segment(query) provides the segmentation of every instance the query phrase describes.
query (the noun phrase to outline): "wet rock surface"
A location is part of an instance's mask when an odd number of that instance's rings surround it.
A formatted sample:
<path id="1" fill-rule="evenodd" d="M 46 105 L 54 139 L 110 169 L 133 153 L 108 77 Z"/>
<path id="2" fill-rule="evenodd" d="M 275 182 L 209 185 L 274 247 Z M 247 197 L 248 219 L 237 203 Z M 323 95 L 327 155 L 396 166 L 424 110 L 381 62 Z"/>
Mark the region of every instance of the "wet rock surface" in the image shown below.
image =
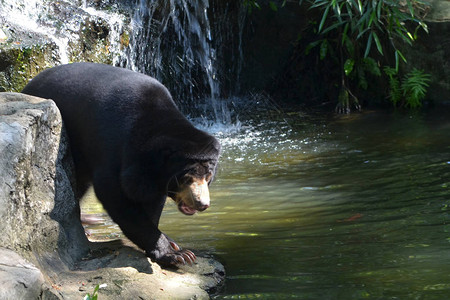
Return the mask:
<path id="1" fill-rule="evenodd" d="M 58 109 L 52 101 L 15 93 L 0 93 L 0 188 L 0 216 L 3 220 L 0 224 L 0 286 L 0 299 L 81 299 L 88 293 L 92 293 L 97 285 L 101 285 L 99 295 L 109 299 L 209 299 L 208 292 L 214 292 L 224 280 L 224 267 L 213 259 L 199 257 L 197 264 L 170 270 L 162 269 L 146 257 L 143 252 L 127 241 L 117 241 L 93 243 L 87 240 L 79 218 L 79 207 L 74 196 L 73 166 L 64 130 Z"/>

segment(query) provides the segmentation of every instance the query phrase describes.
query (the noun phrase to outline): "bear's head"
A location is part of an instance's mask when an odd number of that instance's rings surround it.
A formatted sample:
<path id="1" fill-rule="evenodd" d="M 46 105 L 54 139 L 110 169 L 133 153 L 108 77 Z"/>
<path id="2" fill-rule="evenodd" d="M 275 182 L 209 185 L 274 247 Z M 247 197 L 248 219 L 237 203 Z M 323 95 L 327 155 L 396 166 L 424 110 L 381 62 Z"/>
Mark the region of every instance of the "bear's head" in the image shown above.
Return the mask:
<path id="1" fill-rule="evenodd" d="M 167 196 L 173 199 L 177 204 L 180 211 L 187 215 L 192 215 L 198 211 L 203 211 L 210 206 L 209 186 L 215 175 L 221 148 L 217 139 L 206 133 L 196 129 L 192 129 L 187 133 L 180 130 L 171 133 L 157 136 L 140 145 L 130 142 L 124 152 L 126 153 L 121 174 L 121 183 L 126 196 L 132 200 L 138 202 L 152 203 L 159 199 L 163 199 Z"/>
<path id="2" fill-rule="evenodd" d="M 198 161 L 189 167 L 185 172 L 173 177 L 168 186 L 168 196 L 174 200 L 177 204 L 179 211 L 187 215 L 192 215 L 199 211 L 203 211 L 210 206 L 209 185 L 212 181 L 214 176 L 216 165 L 216 161 Z"/>

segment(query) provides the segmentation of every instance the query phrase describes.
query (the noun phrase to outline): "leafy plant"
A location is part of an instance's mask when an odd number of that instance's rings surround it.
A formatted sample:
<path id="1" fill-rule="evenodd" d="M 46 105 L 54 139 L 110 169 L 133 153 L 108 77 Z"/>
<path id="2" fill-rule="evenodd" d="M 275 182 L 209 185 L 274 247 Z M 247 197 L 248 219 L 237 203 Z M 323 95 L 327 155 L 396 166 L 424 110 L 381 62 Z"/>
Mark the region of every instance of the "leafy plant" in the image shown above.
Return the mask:
<path id="1" fill-rule="evenodd" d="M 243 3 L 246 8 L 247 8 L 248 12 L 252 12 L 253 7 L 254 8 L 261 9 L 261 8 L 258 2 L 256 1 L 258 0 L 243 0 Z"/>
<path id="2" fill-rule="evenodd" d="M 402 82 L 402 86 L 403 94 L 406 100 L 405 106 L 413 109 L 422 106 L 422 101 L 425 97 L 427 89 L 431 80 L 431 75 L 426 73 L 425 74 L 423 70 L 419 70 L 415 68 L 412 71 L 405 75 Z"/>
<path id="3" fill-rule="evenodd" d="M 382 0 L 299 0 L 299 4 L 308 3 L 311 10 L 318 10 L 320 14 L 317 22 L 312 22 L 315 31 L 320 37 L 305 47 L 305 55 L 310 54 L 313 48 L 318 48 L 316 53 L 320 61 L 337 64 L 340 71 L 340 86 L 336 111 L 342 113 L 348 113 L 353 105 L 358 111 L 361 107 L 355 91 L 368 89 L 371 76 L 380 77 L 382 66 L 394 63 L 395 76 L 388 71 L 389 82 L 391 91 L 391 101 L 396 105 L 402 97 L 406 97 L 405 107 L 417 107 L 417 101 L 423 94 L 427 81 L 423 81 L 418 73 L 410 74 L 401 84 L 397 75 L 401 61 L 408 62 L 398 46 L 402 44 L 411 45 L 417 38 L 418 32 L 421 28 L 428 33 L 428 28 L 423 19 L 429 9 L 428 2 L 421 0 L 404 0 L 400 1 Z M 269 7 L 275 11 L 286 5 L 286 0 L 281 1 L 268 1 Z M 252 7 L 260 8 L 257 0 L 243 0 L 250 11 Z M 401 85 L 409 85 L 410 89 L 404 95 L 400 95 Z"/>
<path id="4" fill-rule="evenodd" d="M 98 300 L 98 292 L 100 288 L 100 286 L 98 285 L 96 285 L 92 294 L 92 295 L 88 293 L 83 299 L 84 300 Z"/>
<path id="5" fill-rule="evenodd" d="M 420 28 L 427 31 L 427 25 L 418 17 L 418 12 L 424 12 L 426 8 L 426 2 L 419 0 L 392 1 L 388 0 L 311 0 L 311 9 L 318 9 L 322 12 L 317 31 L 321 36 L 321 40 L 311 43 L 312 47 L 320 45 L 319 55 L 322 60 L 328 53 L 332 53 L 329 49 L 336 49 L 341 71 L 341 85 L 348 93 L 339 92 L 337 111 L 342 112 L 348 112 L 350 103 L 347 95 L 350 95 L 356 108 L 360 107 L 357 97 L 351 93 L 350 82 L 355 82 L 358 88 L 367 89 L 368 85 L 367 75 L 381 76 L 380 65 L 384 64 L 379 60 L 388 54 L 394 56 L 395 62 L 395 70 L 398 70 L 400 60 L 406 61 L 405 57 L 395 43 L 402 42 L 411 45 L 413 41 L 417 39 L 417 33 Z M 413 31 L 408 29 L 407 23 L 416 25 Z"/>
<path id="6" fill-rule="evenodd" d="M 390 93 L 389 97 L 395 107 L 398 105 L 414 109 L 422 106 L 422 101 L 426 95 L 427 89 L 431 80 L 431 75 L 426 73 L 422 70 L 419 70 L 415 68 L 404 76 L 400 84 L 398 73 L 396 69 L 389 67 L 385 67 L 384 70 L 389 79 Z"/>
<path id="7" fill-rule="evenodd" d="M 395 108 L 400 101 L 401 101 L 402 97 L 402 92 L 401 88 L 400 81 L 398 78 L 398 71 L 394 68 L 388 67 L 390 66 L 385 66 L 384 69 L 385 74 L 388 76 L 389 85 L 390 89 L 389 93 L 389 97 Z"/>
<path id="8" fill-rule="evenodd" d="M 313 0 L 311 8 L 318 8 L 322 10 L 322 15 L 318 30 L 319 33 L 325 34 L 332 31 L 341 30 L 341 44 L 343 44 L 349 39 L 360 43 L 364 50 L 364 57 L 368 57 L 372 48 L 374 43 L 379 54 L 383 55 L 387 51 L 387 47 L 391 46 L 394 51 L 396 62 L 396 69 L 400 58 L 406 61 L 403 55 L 395 45 L 395 41 L 400 40 L 410 45 L 417 37 L 417 31 L 421 28 L 427 31 L 427 26 L 417 15 L 417 11 L 425 11 L 427 5 L 425 1 L 417 0 L 392 1 L 390 0 L 369 0 L 365 1 L 357 0 Z M 406 21 L 417 24 L 413 32 L 407 29 Z M 387 35 L 390 45 L 384 45 L 380 36 Z"/>

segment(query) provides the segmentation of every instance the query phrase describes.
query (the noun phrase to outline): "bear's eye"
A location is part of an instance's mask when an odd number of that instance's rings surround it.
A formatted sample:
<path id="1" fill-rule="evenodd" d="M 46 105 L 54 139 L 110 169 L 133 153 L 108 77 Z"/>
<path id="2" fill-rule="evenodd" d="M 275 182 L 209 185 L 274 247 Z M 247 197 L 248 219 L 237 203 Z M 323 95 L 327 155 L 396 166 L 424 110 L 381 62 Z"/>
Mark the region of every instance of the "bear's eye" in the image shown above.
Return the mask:
<path id="1" fill-rule="evenodd" d="M 205 171 L 203 167 L 201 166 L 197 166 L 193 168 L 189 171 L 189 174 L 191 174 L 199 177 L 204 175 L 205 173 Z"/>

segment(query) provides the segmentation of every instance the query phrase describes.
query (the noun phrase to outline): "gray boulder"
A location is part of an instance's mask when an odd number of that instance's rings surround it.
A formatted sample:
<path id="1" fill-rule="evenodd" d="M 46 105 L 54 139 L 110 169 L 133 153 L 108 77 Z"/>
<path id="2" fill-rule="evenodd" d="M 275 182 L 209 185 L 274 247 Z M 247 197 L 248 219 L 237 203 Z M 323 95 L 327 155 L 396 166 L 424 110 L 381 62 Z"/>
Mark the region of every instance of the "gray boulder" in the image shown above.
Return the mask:
<path id="1" fill-rule="evenodd" d="M 52 253 L 58 250 L 58 254 L 65 263 L 71 266 L 89 251 L 87 238 L 79 220 L 79 206 L 74 197 L 72 176 L 73 170 L 71 158 L 68 148 L 66 135 L 62 132 L 63 128 L 59 111 L 53 101 L 38 98 L 16 93 L 1 93 L 0 101 L 0 217 L 3 221 L 0 225 L 1 232 L 0 245 L 16 251 L 30 261 L 37 264 L 36 253 L 39 258 L 41 253 Z M 55 258 L 51 257 L 49 261 L 53 263 Z"/>
<path id="2" fill-rule="evenodd" d="M 4 248 L 0 248 L 0 299 L 58 299 L 58 297 L 51 292 L 45 282 L 42 272 L 32 264 L 24 259 L 15 252 Z"/>

